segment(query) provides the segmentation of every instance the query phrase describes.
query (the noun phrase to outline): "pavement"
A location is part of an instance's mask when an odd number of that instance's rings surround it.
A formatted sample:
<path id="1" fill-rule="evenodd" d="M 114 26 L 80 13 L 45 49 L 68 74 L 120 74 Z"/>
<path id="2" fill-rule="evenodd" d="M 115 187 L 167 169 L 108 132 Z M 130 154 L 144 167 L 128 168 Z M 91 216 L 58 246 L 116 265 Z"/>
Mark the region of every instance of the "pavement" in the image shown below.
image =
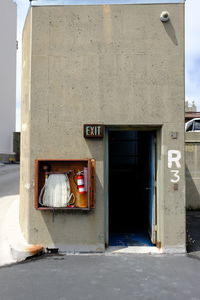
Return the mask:
<path id="1" fill-rule="evenodd" d="M 183 255 L 131 255 L 124 254 L 116 255 L 98 254 L 100 255 L 58 255 L 51 256 L 45 255 L 35 260 L 17 264 L 7 267 L 0 268 L 0 299 L 5 300 L 105 300 L 200 300 L 200 261 Z"/>

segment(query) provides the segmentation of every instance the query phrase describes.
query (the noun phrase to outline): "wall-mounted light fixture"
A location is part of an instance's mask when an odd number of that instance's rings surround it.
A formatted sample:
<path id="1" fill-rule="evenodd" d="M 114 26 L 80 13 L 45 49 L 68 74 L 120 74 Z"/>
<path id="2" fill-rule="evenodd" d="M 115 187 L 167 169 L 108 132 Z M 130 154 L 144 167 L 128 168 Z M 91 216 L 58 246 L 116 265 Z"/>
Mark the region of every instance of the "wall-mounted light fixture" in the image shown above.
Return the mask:
<path id="1" fill-rule="evenodd" d="M 163 11 L 160 16 L 160 20 L 163 22 L 165 22 L 169 21 L 170 17 L 170 16 L 168 11 Z"/>

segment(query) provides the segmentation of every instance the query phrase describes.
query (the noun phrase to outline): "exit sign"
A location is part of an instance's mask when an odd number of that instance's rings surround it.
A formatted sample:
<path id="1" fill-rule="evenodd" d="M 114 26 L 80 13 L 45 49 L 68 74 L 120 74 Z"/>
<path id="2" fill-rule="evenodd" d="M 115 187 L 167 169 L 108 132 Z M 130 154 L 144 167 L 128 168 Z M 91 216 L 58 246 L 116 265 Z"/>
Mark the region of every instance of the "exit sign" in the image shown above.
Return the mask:
<path id="1" fill-rule="evenodd" d="M 84 137 L 87 138 L 103 138 L 104 134 L 104 127 L 103 125 L 91 124 L 85 124 L 84 127 Z"/>

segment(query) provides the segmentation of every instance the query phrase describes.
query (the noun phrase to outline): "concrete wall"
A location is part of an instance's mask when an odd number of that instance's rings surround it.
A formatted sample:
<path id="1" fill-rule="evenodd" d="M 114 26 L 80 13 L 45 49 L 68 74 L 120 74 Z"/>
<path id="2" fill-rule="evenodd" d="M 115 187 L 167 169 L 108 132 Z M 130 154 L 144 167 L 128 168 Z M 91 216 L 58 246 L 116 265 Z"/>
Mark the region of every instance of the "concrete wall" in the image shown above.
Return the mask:
<path id="1" fill-rule="evenodd" d="M 0 161 L 3 156 L 2 154 L 6 154 L 4 157 L 13 152 L 13 133 L 15 130 L 15 121 L 16 99 L 16 39 L 17 17 L 17 9 L 16 4 L 11 0 L 0 0 L 0 37 L 1 41 L 0 60 Z"/>
<path id="2" fill-rule="evenodd" d="M 21 226 L 29 243 L 41 243 L 47 246 L 55 245 L 64 250 L 103 250 L 105 241 L 105 202 L 104 193 L 105 177 L 104 150 L 105 140 L 87 140 L 83 138 L 83 123 L 101 123 L 107 125 L 153 126 L 158 129 L 158 181 L 157 185 L 158 201 L 158 241 L 166 251 L 185 250 L 185 210 L 184 127 L 184 7 L 183 3 L 169 5 L 126 5 L 37 7 L 31 8 L 25 26 L 23 42 L 23 82 L 21 176 L 21 199 L 20 218 Z M 96 159 L 96 205 L 95 210 L 87 214 L 80 213 L 58 212 L 53 216 L 49 211 L 42 212 L 34 209 L 34 160 L 38 158 L 69 159 L 87 157 Z M 172 171 L 168 166 L 167 152 L 171 149 L 179 150 L 182 154 L 179 172 L 180 180 L 175 190 Z M 165 24 L 160 21 L 160 13 L 167 9 L 170 13 L 171 21 Z M 177 132 L 177 138 L 171 138 L 172 132 Z"/>
<path id="3" fill-rule="evenodd" d="M 186 132 L 186 147 L 185 151 L 186 169 L 186 205 L 187 209 L 200 209 L 200 133 L 198 132 Z"/>

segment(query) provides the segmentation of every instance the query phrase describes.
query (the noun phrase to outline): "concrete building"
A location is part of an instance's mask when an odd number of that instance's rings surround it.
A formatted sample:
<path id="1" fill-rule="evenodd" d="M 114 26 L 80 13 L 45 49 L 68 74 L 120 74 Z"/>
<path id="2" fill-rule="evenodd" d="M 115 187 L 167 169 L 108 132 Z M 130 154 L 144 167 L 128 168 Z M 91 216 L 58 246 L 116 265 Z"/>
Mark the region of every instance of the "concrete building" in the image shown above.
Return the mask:
<path id="1" fill-rule="evenodd" d="M 189 122 L 188 121 L 193 119 L 194 118 L 200 118 L 200 112 L 197 112 L 197 108 L 194 101 L 192 101 L 192 105 L 189 105 L 188 101 L 186 101 L 185 104 L 185 122 Z"/>
<path id="2" fill-rule="evenodd" d="M 195 100 L 194 102 L 193 100 L 191 105 L 187 100 L 185 103 L 185 112 L 196 112 L 197 110 L 197 108 L 195 104 Z"/>
<path id="3" fill-rule="evenodd" d="M 141 236 L 165 252 L 185 252 L 185 173 L 184 150 L 184 0 L 113 1 L 102 1 L 84 1 L 84 5 L 75 1 L 59 1 L 33 1 L 25 25 L 23 39 L 22 131 L 20 202 L 20 223 L 24 234 L 29 243 L 42 244 L 46 247 L 57 247 L 62 251 L 105 251 L 106 246 L 119 245 L 118 240 L 128 239 L 127 245 L 135 245 L 131 238 Z M 57 173 L 68 173 L 70 185 L 76 201 L 68 202 L 65 207 L 48 204 L 49 199 L 47 185 L 52 189 L 49 178 L 55 178 Z M 87 176 L 86 204 L 80 199 L 81 185 L 77 189 L 70 177 L 74 169 L 76 174 Z M 94 176 L 94 161 L 96 165 Z"/>
<path id="4" fill-rule="evenodd" d="M 16 39 L 17 17 L 17 8 L 16 4 L 11 0 L 0 0 L 0 35 L 1 39 L 0 62 L 0 107 L 1 105 L 0 114 L 0 161 L 7 161 L 9 157 L 13 155 L 13 132 L 15 131 L 16 97 Z"/>

